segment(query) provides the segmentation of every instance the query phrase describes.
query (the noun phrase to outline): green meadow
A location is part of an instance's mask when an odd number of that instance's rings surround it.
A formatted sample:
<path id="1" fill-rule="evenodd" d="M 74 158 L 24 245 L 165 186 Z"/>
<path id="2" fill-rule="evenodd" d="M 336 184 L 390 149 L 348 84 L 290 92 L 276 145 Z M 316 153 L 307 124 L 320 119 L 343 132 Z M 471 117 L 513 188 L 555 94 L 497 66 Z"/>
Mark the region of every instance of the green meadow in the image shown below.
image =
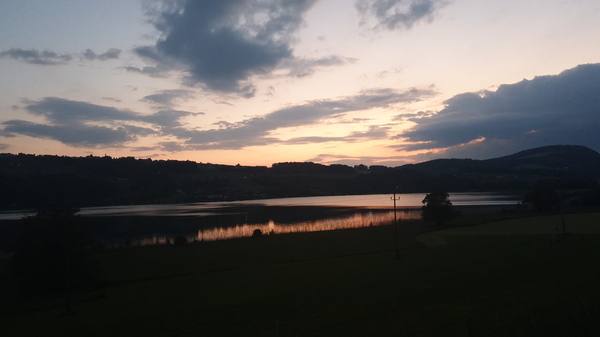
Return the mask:
<path id="1" fill-rule="evenodd" d="M 401 223 L 399 232 L 400 260 L 395 257 L 394 225 L 325 232 L 274 235 L 225 241 L 192 243 L 182 246 L 164 245 L 99 251 L 97 256 L 104 268 L 101 287 L 73 295 L 73 314 L 65 316 L 61 296 L 29 297 L 18 296 L 9 276 L 3 270 L 0 310 L 0 336 L 596 336 L 600 330 L 600 213 L 566 215 L 567 235 L 560 235 L 561 216 L 545 216 L 507 219 L 503 214 L 465 215 L 443 230 L 419 221 Z"/>

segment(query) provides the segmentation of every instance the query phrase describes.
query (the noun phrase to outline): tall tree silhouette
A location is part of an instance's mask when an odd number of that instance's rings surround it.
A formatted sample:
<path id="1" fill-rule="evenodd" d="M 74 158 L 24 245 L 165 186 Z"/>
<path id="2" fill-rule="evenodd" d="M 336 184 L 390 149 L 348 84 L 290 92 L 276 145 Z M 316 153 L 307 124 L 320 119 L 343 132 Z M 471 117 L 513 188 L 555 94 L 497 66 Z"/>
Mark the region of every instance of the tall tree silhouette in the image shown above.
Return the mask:
<path id="1" fill-rule="evenodd" d="M 449 199 L 449 194 L 446 192 L 434 192 L 426 195 L 422 202 L 424 205 L 422 209 L 422 216 L 425 221 L 434 221 L 439 226 L 443 225 L 444 222 L 454 220 L 455 214 L 452 208 L 452 204 Z"/>

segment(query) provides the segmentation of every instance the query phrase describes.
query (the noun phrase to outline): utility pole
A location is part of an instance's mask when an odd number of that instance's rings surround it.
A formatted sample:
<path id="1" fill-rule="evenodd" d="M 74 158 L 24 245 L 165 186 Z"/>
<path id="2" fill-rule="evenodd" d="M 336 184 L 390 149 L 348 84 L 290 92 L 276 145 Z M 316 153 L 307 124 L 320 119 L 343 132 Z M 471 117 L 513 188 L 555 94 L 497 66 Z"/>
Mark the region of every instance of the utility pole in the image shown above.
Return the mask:
<path id="1" fill-rule="evenodd" d="M 396 259 L 399 260 L 400 258 L 398 240 L 398 228 L 397 215 L 397 211 L 396 204 L 397 200 L 400 200 L 400 197 L 396 198 L 396 191 L 398 188 L 398 186 L 396 186 L 396 190 L 394 190 L 393 196 L 392 201 L 393 199 L 394 211 L 394 219 L 395 239 L 395 245 Z"/>

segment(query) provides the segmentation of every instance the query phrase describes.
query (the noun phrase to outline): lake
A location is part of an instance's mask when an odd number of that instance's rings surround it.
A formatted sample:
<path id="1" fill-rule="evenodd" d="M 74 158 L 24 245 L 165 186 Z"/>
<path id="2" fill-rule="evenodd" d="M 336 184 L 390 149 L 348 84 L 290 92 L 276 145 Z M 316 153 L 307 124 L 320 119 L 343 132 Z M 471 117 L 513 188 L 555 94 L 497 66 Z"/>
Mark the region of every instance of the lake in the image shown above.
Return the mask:
<path id="1" fill-rule="evenodd" d="M 124 206 L 98 207 L 83 208 L 79 213 L 83 216 L 115 216 L 119 215 L 152 216 L 205 216 L 219 214 L 214 211 L 226 208 L 232 209 L 244 206 L 280 206 L 284 207 L 301 206 L 348 207 L 382 209 L 393 208 L 392 194 L 376 194 L 374 195 L 351 195 L 285 198 L 224 202 L 209 202 L 181 204 L 146 205 Z M 450 200 L 454 206 L 497 206 L 518 204 L 522 199 L 522 195 L 510 195 L 494 193 L 451 193 Z M 410 194 L 396 194 L 398 208 L 420 208 L 426 193 L 412 193 Z"/>
<path id="2" fill-rule="evenodd" d="M 170 243 L 178 236 L 183 236 L 189 241 L 212 241 L 252 236 L 256 229 L 266 235 L 300 232 L 320 231 L 383 225 L 393 223 L 394 219 L 392 194 L 379 194 L 377 195 L 357 195 L 287 198 L 226 202 L 209 202 L 181 204 L 119 206 L 81 208 L 80 213 L 85 230 L 94 241 L 109 247 L 130 246 Z M 511 195 L 492 193 L 450 193 L 450 199 L 453 205 L 461 207 L 473 206 L 478 209 L 484 206 L 499 208 L 515 206 L 523 199 L 520 195 Z M 420 219 L 421 214 L 420 210 L 425 193 L 413 193 L 411 194 L 396 194 L 397 216 L 398 221 Z M 0 220 L 13 220 L 22 218 L 27 212 L 0 213 Z"/>

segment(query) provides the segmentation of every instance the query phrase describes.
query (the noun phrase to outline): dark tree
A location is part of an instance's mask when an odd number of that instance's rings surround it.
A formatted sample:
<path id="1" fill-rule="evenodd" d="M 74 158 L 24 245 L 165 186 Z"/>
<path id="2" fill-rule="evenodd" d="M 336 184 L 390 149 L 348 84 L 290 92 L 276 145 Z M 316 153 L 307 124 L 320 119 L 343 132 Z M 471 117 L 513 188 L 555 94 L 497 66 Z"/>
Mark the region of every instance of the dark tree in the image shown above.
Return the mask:
<path id="1" fill-rule="evenodd" d="M 456 213 L 453 211 L 452 204 L 449 199 L 449 194 L 445 192 L 434 192 L 426 195 L 422 202 L 424 206 L 422 208 L 422 216 L 425 221 L 434 221 L 439 226 L 443 225 L 444 222 L 454 220 Z"/>
<path id="2" fill-rule="evenodd" d="M 79 216 L 75 214 L 76 210 L 70 209 L 56 209 L 49 211 L 43 211 L 34 216 L 28 216 L 22 219 L 22 233 L 15 243 L 12 255 L 8 265 L 9 269 L 15 276 L 24 290 L 40 292 L 55 291 L 68 291 L 81 288 L 91 283 L 99 270 L 99 265 L 93 257 L 90 249 L 91 243 L 85 236 L 79 224 Z"/>

